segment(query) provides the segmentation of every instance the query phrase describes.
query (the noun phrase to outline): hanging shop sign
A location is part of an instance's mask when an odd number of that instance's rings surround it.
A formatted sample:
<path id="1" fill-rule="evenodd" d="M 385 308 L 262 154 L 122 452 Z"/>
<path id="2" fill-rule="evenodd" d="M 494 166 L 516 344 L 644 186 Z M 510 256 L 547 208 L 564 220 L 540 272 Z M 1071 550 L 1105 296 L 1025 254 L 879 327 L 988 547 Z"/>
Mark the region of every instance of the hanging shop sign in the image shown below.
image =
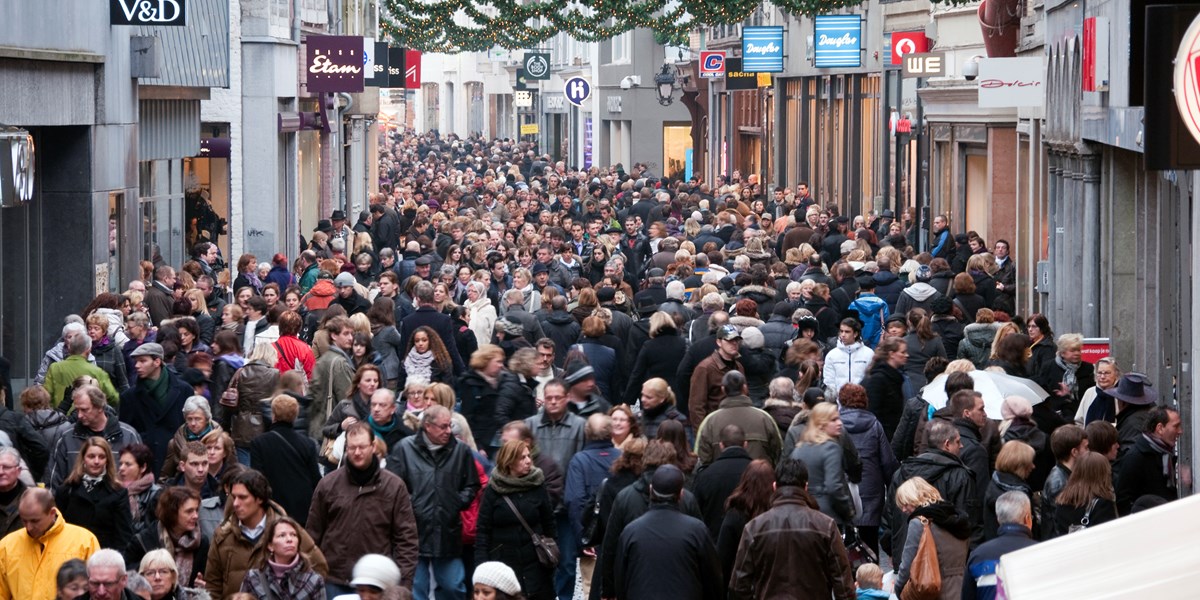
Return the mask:
<path id="1" fill-rule="evenodd" d="M 784 28 L 780 26 L 748 26 L 743 28 L 742 53 L 743 70 L 755 73 L 775 73 L 784 71 L 784 57 L 783 53 L 784 35 Z"/>
<path id="2" fill-rule="evenodd" d="M 523 61 L 523 67 L 529 80 L 549 80 L 551 71 L 550 64 L 550 53 L 526 52 Z"/>
<path id="3" fill-rule="evenodd" d="M 371 58 L 371 66 L 364 78 L 364 85 L 370 87 L 387 88 L 389 81 L 388 73 L 389 59 L 389 50 L 386 42 L 373 42 L 373 55 Z"/>
<path id="4" fill-rule="evenodd" d="M 307 52 L 307 89 L 309 93 L 363 92 L 364 87 L 363 37 L 354 36 L 325 36 L 309 35 L 305 41 Z"/>
<path id="5" fill-rule="evenodd" d="M 535 123 L 529 123 L 520 125 L 520 135 L 537 135 L 539 132 L 539 125 Z"/>
<path id="6" fill-rule="evenodd" d="M 924 78 L 945 76 L 946 72 L 945 52 L 934 52 L 932 53 L 913 53 L 905 55 L 901 61 L 903 77 L 919 77 Z"/>
<path id="7" fill-rule="evenodd" d="M 814 66 L 820 68 L 841 68 L 862 66 L 862 20 L 860 15 L 819 15 L 814 17 Z"/>
<path id="8" fill-rule="evenodd" d="M 894 65 L 898 65 L 902 64 L 903 57 L 910 54 L 924 53 L 928 51 L 928 39 L 923 31 L 909 31 L 905 32 L 894 32 L 890 34 L 891 43 L 890 64 Z"/>
<path id="9" fill-rule="evenodd" d="M 110 6 L 110 25 L 116 25 L 175 26 L 186 26 L 186 0 L 109 0 Z"/>
<path id="10" fill-rule="evenodd" d="M 1197 16 L 1186 31 L 1174 61 L 1174 96 L 1181 119 L 1193 137 L 1200 143 L 1200 16 Z"/>
<path id="11" fill-rule="evenodd" d="M 514 93 L 514 97 L 513 106 L 516 108 L 528 108 L 532 107 L 533 99 L 532 91 L 524 90 L 516 90 Z"/>
<path id="12" fill-rule="evenodd" d="M 388 52 L 388 79 L 386 88 L 405 88 L 405 56 L 406 50 L 402 48 L 389 47 Z"/>
<path id="13" fill-rule="evenodd" d="M 699 77 L 709 79 L 716 79 L 723 78 L 725 74 L 726 62 L 726 55 L 724 51 L 700 51 L 700 64 Z"/>
<path id="14" fill-rule="evenodd" d="M 742 59 L 730 57 L 726 59 L 726 67 L 725 88 L 727 91 L 748 90 L 755 90 L 758 86 L 757 74 L 744 71 L 742 67 Z"/>
<path id="15" fill-rule="evenodd" d="M 583 103 L 590 97 L 591 91 L 591 87 L 588 81 L 582 77 L 575 76 L 566 81 L 564 85 L 564 95 L 567 101 L 578 107 L 582 107 Z"/>
<path id="16" fill-rule="evenodd" d="M 1042 107 L 1045 102 L 1045 67 L 1044 58 L 984 58 L 979 61 L 978 86 L 978 106 L 987 108 Z"/>
<path id="17" fill-rule="evenodd" d="M 0 206 L 10 207 L 19 206 L 33 199 L 34 189 L 35 150 L 33 137 L 28 130 L 12 127 L 0 127 Z"/>
<path id="18" fill-rule="evenodd" d="M 421 74 L 422 54 L 420 50 L 405 49 L 404 87 L 408 89 L 419 89 L 421 86 Z"/>

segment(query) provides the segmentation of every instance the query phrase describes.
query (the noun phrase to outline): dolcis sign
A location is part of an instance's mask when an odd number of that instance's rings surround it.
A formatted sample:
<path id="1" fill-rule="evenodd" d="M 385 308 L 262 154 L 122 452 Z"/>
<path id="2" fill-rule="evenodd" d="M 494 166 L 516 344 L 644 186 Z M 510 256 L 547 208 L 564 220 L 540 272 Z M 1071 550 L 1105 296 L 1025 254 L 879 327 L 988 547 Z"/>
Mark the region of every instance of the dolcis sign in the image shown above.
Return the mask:
<path id="1" fill-rule="evenodd" d="M 186 0 L 110 0 L 110 25 L 116 25 L 186 26 Z"/>
<path id="2" fill-rule="evenodd" d="M 1042 107 L 1045 102 L 1045 64 L 1042 57 L 1023 58 L 987 58 L 980 60 L 978 78 L 978 102 L 980 107 Z"/>

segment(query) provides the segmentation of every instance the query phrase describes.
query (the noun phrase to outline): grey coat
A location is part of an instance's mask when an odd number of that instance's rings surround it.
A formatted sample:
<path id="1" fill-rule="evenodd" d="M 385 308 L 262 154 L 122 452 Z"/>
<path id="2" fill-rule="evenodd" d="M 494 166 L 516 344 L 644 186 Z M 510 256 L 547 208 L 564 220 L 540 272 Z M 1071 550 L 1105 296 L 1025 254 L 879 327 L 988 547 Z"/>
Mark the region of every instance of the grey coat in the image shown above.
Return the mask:
<path id="1" fill-rule="evenodd" d="M 566 473 L 572 457 L 583 448 L 585 441 L 584 431 L 586 423 L 585 419 L 569 411 L 558 421 L 551 421 L 542 410 L 524 421 L 530 428 L 541 454 L 553 459 L 562 473 Z"/>
<path id="2" fill-rule="evenodd" d="M 849 482 L 843 464 L 843 451 L 837 440 L 831 439 L 819 444 L 803 443 L 792 452 L 791 458 L 803 461 L 808 468 L 809 478 L 808 490 L 818 501 L 822 513 L 828 515 L 840 524 L 850 523 L 856 515 L 849 487 Z"/>

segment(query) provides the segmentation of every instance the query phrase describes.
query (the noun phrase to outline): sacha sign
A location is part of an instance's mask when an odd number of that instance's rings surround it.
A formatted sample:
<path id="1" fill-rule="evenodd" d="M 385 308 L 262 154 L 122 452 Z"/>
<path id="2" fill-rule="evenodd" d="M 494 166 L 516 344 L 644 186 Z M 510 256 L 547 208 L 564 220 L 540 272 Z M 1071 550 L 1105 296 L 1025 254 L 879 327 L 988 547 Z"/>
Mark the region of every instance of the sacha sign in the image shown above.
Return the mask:
<path id="1" fill-rule="evenodd" d="M 307 79 L 307 90 L 312 93 L 362 92 L 364 88 L 364 71 L 363 38 L 355 36 L 321 36 L 311 35 L 306 38 L 307 56 L 305 67 Z"/>

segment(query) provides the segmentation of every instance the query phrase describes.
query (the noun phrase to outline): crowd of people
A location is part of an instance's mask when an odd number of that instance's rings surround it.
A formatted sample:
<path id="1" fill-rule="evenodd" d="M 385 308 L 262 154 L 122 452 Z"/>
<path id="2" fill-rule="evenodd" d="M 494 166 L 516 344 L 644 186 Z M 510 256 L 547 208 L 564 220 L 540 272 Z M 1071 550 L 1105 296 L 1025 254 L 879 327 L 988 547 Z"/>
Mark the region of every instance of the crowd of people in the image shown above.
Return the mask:
<path id="1" fill-rule="evenodd" d="M 241 255 L 227 272 L 216 246 L 200 242 L 183 265 L 149 264 L 122 294 L 102 293 L 67 321 L 16 409 L 0 408 L 0 598 L 285 598 L 550 599 L 594 598 L 992 598 L 997 561 L 1003 553 L 1176 499 L 1175 445 L 1181 433 L 1180 416 L 1141 373 L 1122 373 L 1115 359 L 1083 362 L 1079 334 L 1054 334 L 1045 316 L 1016 312 L 1016 272 L 1005 240 L 989 245 L 975 232 L 952 236 L 946 216 L 935 216 L 924 248 L 911 210 L 848 217 L 814 201 L 807 183 L 767 190 L 752 174 L 707 183 L 659 178 L 645 166 L 569 169 L 521 142 L 382 131 L 378 192 L 352 223 L 340 209 L 319 222 L 297 257 Z M 1033 380 L 1050 396 L 984 399 L 975 382 L 991 371 Z"/>

